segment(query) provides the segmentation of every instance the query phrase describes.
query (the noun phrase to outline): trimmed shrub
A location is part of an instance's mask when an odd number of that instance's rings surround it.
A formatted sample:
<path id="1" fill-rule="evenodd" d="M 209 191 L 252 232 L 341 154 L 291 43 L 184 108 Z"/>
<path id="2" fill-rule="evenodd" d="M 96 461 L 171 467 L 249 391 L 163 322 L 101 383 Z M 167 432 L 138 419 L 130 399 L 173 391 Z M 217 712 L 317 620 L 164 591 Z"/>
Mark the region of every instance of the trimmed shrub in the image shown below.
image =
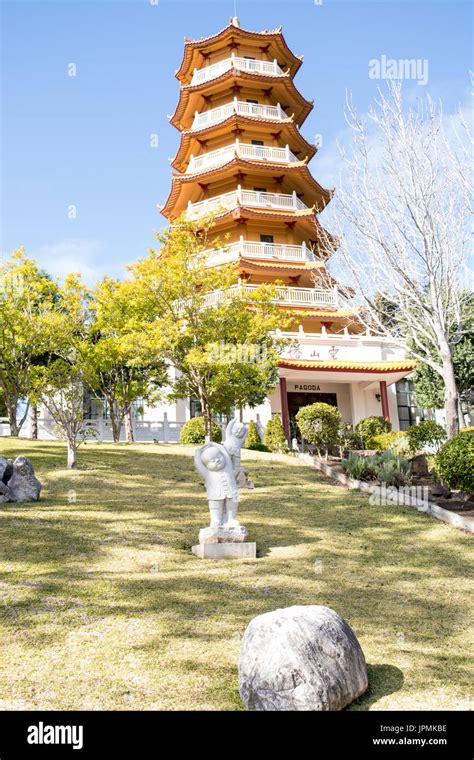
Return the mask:
<path id="1" fill-rule="evenodd" d="M 466 431 L 458 434 L 449 440 L 443 445 L 436 458 L 436 468 L 439 475 L 444 482 L 451 488 L 461 490 L 470 494 L 474 493 L 474 431 Z"/>
<path id="2" fill-rule="evenodd" d="M 410 453 L 415 454 L 423 451 L 426 446 L 432 447 L 438 452 L 442 444 L 446 439 L 446 432 L 442 426 L 431 420 L 426 420 L 419 423 L 420 424 L 410 426 L 406 432 Z"/>
<path id="3" fill-rule="evenodd" d="M 400 453 L 408 450 L 408 443 L 406 433 L 402 431 L 392 431 L 375 435 L 367 439 L 366 440 L 366 449 L 379 451 L 380 452 L 389 450 L 395 453 Z"/>
<path id="4" fill-rule="evenodd" d="M 260 451 L 268 451 L 267 447 L 262 443 L 258 430 L 254 421 L 252 419 L 249 424 L 247 435 L 244 446 L 244 448 L 251 450 Z"/>
<path id="5" fill-rule="evenodd" d="M 204 418 L 201 416 L 197 416 L 185 422 L 180 433 L 180 443 L 197 445 L 205 443 L 205 431 Z M 215 442 L 221 442 L 222 436 L 220 426 L 214 422 L 212 424 L 212 437 Z"/>
<path id="6" fill-rule="evenodd" d="M 320 453 L 324 448 L 327 458 L 328 447 L 334 445 L 338 445 L 340 440 L 341 418 L 339 410 L 335 407 L 322 402 L 316 402 L 316 403 L 300 408 L 296 416 L 296 421 L 302 437 L 310 444 L 316 446 Z"/>
<path id="7" fill-rule="evenodd" d="M 277 415 L 270 420 L 267 424 L 264 436 L 264 444 L 267 449 L 275 453 L 281 453 L 289 451 L 283 428 L 281 418 Z"/>
<path id="8" fill-rule="evenodd" d="M 387 433 L 391 431 L 391 423 L 381 416 L 370 416 L 363 419 L 358 422 L 355 427 L 355 431 L 361 436 L 365 444 L 367 439 L 383 433 Z"/>

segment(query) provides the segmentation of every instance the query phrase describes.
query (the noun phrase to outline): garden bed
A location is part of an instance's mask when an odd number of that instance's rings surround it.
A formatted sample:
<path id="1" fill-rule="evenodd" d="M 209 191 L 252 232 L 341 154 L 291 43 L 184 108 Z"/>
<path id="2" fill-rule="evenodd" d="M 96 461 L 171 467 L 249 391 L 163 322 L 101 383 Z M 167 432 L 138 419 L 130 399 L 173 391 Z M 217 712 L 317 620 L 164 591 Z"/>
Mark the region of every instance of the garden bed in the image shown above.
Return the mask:
<path id="1" fill-rule="evenodd" d="M 415 487 L 428 487 L 428 499 L 421 499 L 411 493 L 409 486 L 397 493 L 397 499 L 399 504 L 413 507 L 455 527 L 474 534 L 474 505 L 472 501 L 467 501 L 459 494 L 454 491 L 450 497 L 445 496 L 435 497 L 436 492 L 442 491 L 452 493 L 445 489 L 432 479 L 428 478 L 414 478 L 411 485 Z M 319 471 L 351 489 L 356 489 L 390 499 L 392 494 L 391 487 L 386 487 L 376 480 L 357 480 L 346 475 L 341 464 L 341 458 L 330 457 L 326 460 L 310 454 L 300 454 L 299 457 Z M 366 455 L 370 452 L 356 452 L 360 454 Z"/>

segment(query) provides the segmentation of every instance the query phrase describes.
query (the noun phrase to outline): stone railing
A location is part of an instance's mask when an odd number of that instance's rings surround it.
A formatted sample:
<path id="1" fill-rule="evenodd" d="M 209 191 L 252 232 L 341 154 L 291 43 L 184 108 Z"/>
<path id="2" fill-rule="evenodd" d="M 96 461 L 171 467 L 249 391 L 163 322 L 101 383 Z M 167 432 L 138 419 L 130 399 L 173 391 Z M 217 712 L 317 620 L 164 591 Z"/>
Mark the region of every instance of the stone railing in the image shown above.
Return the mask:
<path id="1" fill-rule="evenodd" d="M 277 163 L 292 163 L 298 161 L 297 157 L 292 153 L 288 145 L 284 147 L 278 147 L 264 146 L 242 143 L 237 139 L 234 144 L 196 156 L 192 156 L 187 169 L 187 173 L 192 173 L 205 170 L 213 167 L 225 164 L 235 156 L 248 159 L 262 161 Z"/>
<path id="2" fill-rule="evenodd" d="M 244 205 L 268 209 L 287 210 L 295 211 L 300 210 L 307 210 L 308 208 L 297 196 L 296 192 L 289 194 L 265 192 L 245 190 L 238 186 L 237 190 L 195 203 L 188 202 L 187 214 L 187 218 L 194 218 L 202 215 L 233 208 L 239 205 Z"/>
<path id="3" fill-rule="evenodd" d="M 143 441 L 178 442 L 180 433 L 184 423 L 168 420 L 167 412 L 163 412 L 163 419 L 154 421 L 134 420 L 133 425 L 134 436 L 136 441 Z M 90 436 L 92 441 L 113 441 L 112 428 L 110 422 L 101 418 L 84 420 L 84 425 L 94 433 Z M 38 421 L 38 438 L 42 440 L 53 440 L 57 438 L 57 429 L 53 420 L 40 417 Z M 21 437 L 29 437 L 28 425 L 24 425 L 21 432 Z M 125 441 L 125 432 L 122 427 L 120 440 Z M 0 435 L 9 435 L 9 429 L 2 432 L 0 426 Z"/>
<path id="4" fill-rule="evenodd" d="M 338 295 L 336 289 L 328 289 L 306 288 L 277 286 L 276 289 L 278 295 L 275 301 L 284 305 L 314 307 L 337 307 L 338 303 Z M 215 291 L 205 295 L 204 300 L 205 306 L 212 306 L 226 301 L 227 299 L 240 290 L 245 295 L 251 295 L 261 286 L 257 285 L 236 285 L 228 289 Z"/>
<path id="5" fill-rule="evenodd" d="M 261 259 L 277 261 L 315 261 L 316 259 L 312 251 L 308 248 L 304 242 L 300 245 L 295 245 L 272 243 L 267 243 L 255 241 L 247 241 L 242 238 L 238 241 L 220 249 L 214 249 L 203 252 L 203 256 L 206 256 L 206 261 L 209 266 L 212 266 L 233 261 L 242 256 L 254 259 Z"/>
<path id="6" fill-rule="evenodd" d="M 283 120 L 287 118 L 285 111 L 281 108 L 280 104 L 274 105 L 268 105 L 249 103 L 235 98 L 232 102 L 201 113 L 196 112 L 194 120 L 192 125 L 192 129 L 201 129 L 223 121 L 234 113 L 246 116 L 254 116 L 274 120 Z"/>
<path id="7" fill-rule="evenodd" d="M 227 71 L 233 69 L 237 71 L 242 71 L 265 74 L 263 75 L 278 76 L 283 75 L 283 71 L 278 65 L 276 60 L 272 61 L 265 61 L 239 57 L 232 54 L 230 57 L 201 69 L 195 69 L 191 82 L 192 86 L 200 84 L 218 77 Z"/>

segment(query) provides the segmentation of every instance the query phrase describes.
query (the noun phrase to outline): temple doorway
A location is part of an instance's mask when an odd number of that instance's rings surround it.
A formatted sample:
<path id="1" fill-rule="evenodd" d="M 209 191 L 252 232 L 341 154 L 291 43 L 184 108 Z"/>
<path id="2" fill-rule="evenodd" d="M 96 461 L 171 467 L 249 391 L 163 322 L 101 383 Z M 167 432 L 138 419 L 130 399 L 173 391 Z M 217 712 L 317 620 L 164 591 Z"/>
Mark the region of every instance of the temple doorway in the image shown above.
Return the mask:
<path id="1" fill-rule="evenodd" d="M 296 438 L 299 442 L 300 438 L 299 431 L 295 419 L 296 415 L 300 408 L 318 402 L 325 403 L 337 407 L 337 397 L 336 393 L 307 393 L 288 392 L 288 411 L 290 426 L 290 435 L 291 439 Z"/>

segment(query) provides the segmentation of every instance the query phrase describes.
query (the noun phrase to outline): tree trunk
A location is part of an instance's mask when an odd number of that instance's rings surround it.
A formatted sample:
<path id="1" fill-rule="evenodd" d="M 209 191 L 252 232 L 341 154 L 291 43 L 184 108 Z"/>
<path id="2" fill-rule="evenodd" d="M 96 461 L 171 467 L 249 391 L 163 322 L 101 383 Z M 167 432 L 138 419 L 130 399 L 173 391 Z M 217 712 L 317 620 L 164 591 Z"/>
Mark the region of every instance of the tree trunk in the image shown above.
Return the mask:
<path id="1" fill-rule="evenodd" d="M 124 419 L 126 438 L 127 442 L 133 443 L 135 439 L 134 437 L 133 422 L 131 408 L 129 407 L 124 414 Z"/>
<path id="2" fill-rule="evenodd" d="M 30 405 L 30 438 L 36 440 L 38 439 L 38 409 L 37 404 L 34 403 Z"/>
<path id="3" fill-rule="evenodd" d="M 18 437 L 20 430 L 17 421 L 17 411 L 18 399 L 10 399 L 6 401 L 11 436 Z"/>
<path id="4" fill-rule="evenodd" d="M 76 468 L 77 464 L 77 444 L 75 440 L 73 441 L 67 440 L 67 466 L 70 470 Z"/>
<path id="5" fill-rule="evenodd" d="M 115 404 L 109 402 L 109 406 L 111 426 L 112 430 L 113 440 L 117 444 L 120 440 L 120 435 L 123 416 L 117 414 Z"/>
<path id="6" fill-rule="evenodd" d="M 212 426 L 212 413 L 210 408 L 207 402 L 207 400 L 201 399 L 201 403 L 204 420 L 205 430 L 205 442 L 207 443 L 213 441 Z"/>
<path id="7" fill-rule="evenodd" d="M 459 396 L 456 383 L 452 358 L 450 352 L 449 355 L 443 356 L 443 377 L 445 388 L 445 401 L 446 423 L 447 438 L 451 438 L 459 432 Z"/>

